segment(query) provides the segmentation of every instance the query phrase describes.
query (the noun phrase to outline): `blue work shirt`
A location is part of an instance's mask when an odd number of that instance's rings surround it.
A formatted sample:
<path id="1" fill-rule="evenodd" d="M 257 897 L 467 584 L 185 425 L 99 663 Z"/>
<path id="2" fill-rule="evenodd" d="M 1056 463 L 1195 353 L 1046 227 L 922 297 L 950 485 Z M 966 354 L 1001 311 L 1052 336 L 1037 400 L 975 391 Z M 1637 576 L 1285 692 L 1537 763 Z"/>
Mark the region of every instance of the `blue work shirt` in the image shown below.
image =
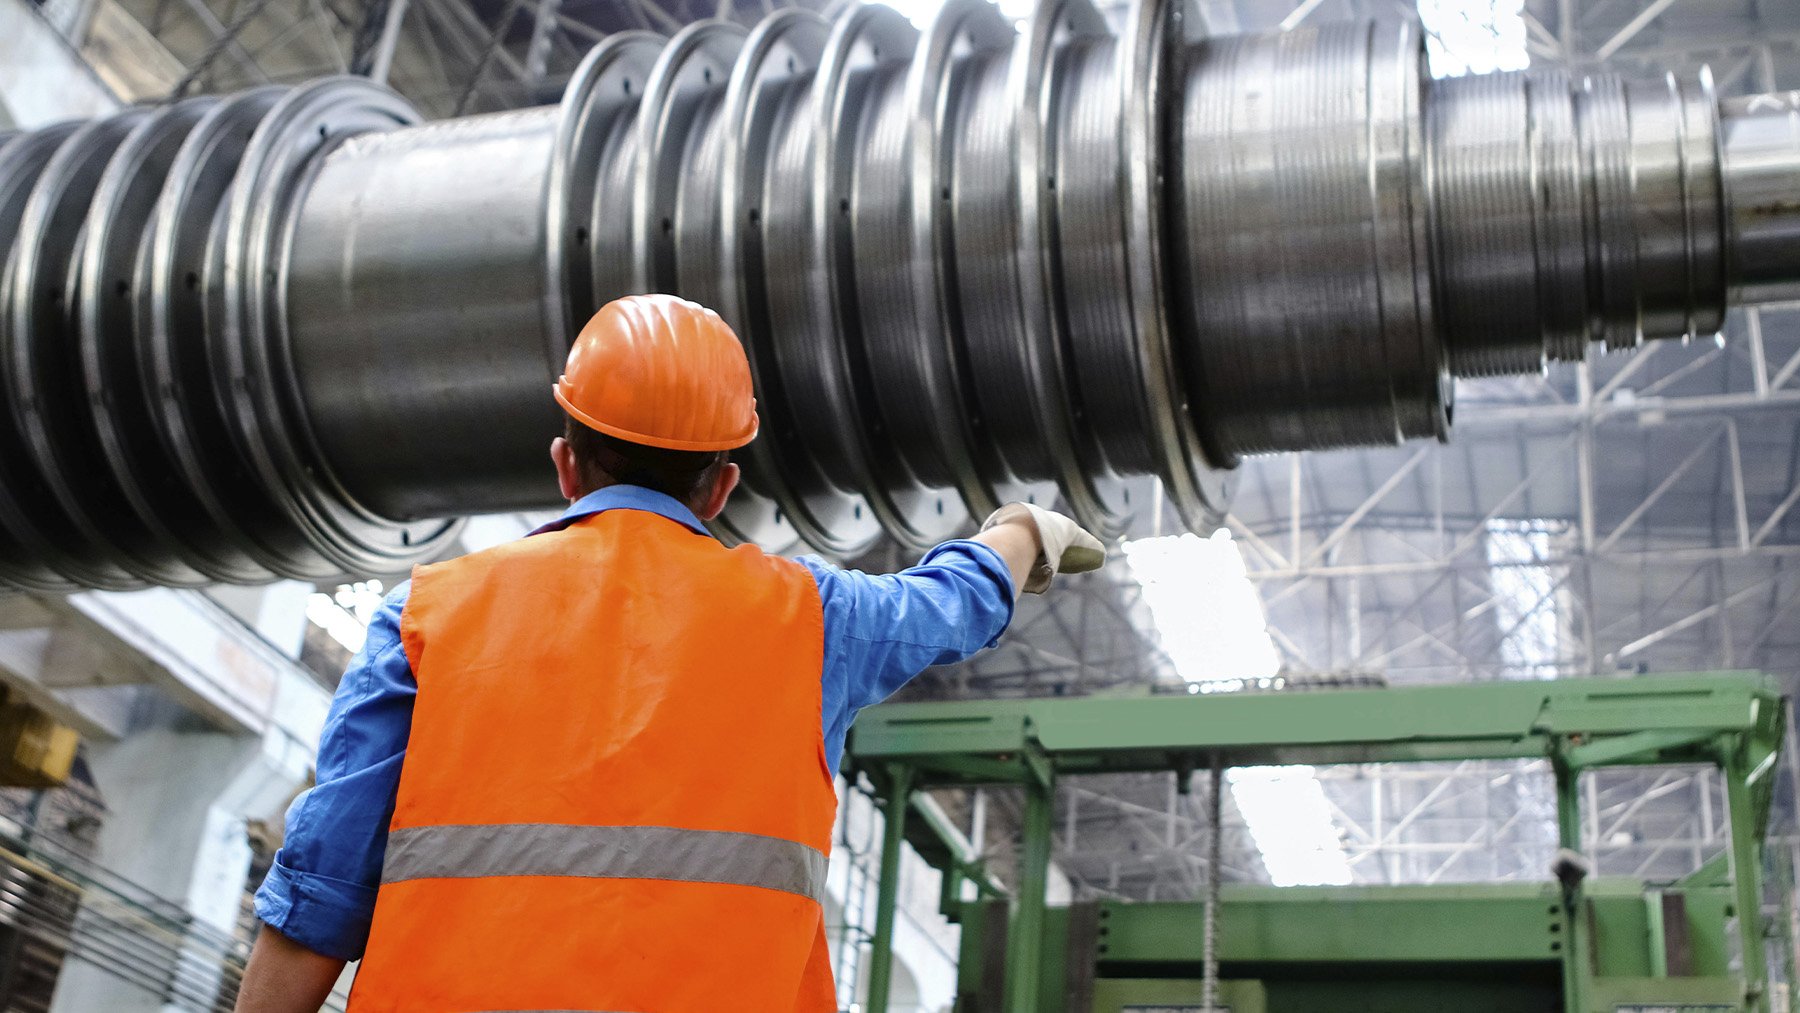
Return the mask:
<path id="1" fill-rule="evenodd" d="M 358 959 L 365 948 L 398 785 L 410 733 L 416 682 L 400 638 L 400 624 L 410 584 L 402 583 L 389 594 L 371 620 L 366 641 L 345 671 L 324 725 L 316 761 L 317 785 L 296 799 L 287 812 L 286 840 L 254 902 L 259 919 L 316 953 L 348 960 Z M 827 760 L 835 771 L 856 711 L 885 699 L 927 667 L 964 659 L 994 644 L 1013 616 L 1014 590 L 1009 568 L 995 551 L 979 542 L 959 540 L 936 546 L 914 567 L 892 576 L 842 570 L 812 556 L 799 559 L 816 580 L 823 610 L 822 729 Z M 558 518 L 530 534 L 559 529 L 610 508 L 645 510 L 676 521 L 705 536 L 705 527 L 683 503 L 643 487 L 611 486 L 584 496 Z"/>

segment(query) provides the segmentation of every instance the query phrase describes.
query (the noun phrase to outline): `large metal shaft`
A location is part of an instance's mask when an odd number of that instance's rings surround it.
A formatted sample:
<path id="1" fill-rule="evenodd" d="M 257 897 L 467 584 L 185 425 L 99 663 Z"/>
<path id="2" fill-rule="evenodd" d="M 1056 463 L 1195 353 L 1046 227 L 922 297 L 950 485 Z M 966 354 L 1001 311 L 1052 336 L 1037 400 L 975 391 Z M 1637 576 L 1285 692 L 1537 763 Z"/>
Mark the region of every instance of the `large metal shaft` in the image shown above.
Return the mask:
<path id="1" fill-rule="evenodd" d="M 751 485 L 720 524 L 728 536 L 852 555 L 886 532 L 911 546 L 933 543 L 1010 497 L 1060 498 L 1091 527 L 1112 534 L 1131 516 L 1127 477 L 1154 475 L 1191 526 L 1212 526 L 1227 505 L 1230 469 L 1243 454 L 1445 436 L 1452 376 L 1534 371 L 1605 345 L 1717 331 L 1729 302 L 1795 298 L 1800 276 L 1800 103 L 1792 94 L 1718 106 L 1706 77 L 1639 82 L 1551 73 L 1426 80 L 1418 29 L 1405 23 L 1310 27 L 1269 37 L 1207 38 L 1162 0 L 1137 0 L 1117 33 L 1083 0 L 1045 0 L 1018 29 L 980 0 L 951 0 L 923 34 L 886 7 L 848 9 L 834 25 L 797 10 L 774 14 L 754 30 L 703 22 L 668 40 L 642 32 L 612 36 L 589 55 L 559 106 L 421 125 L 395 94 L 354 77 L 174 104 L 0 140 L 0 582 L 28 588 L 123 587 L 394 571 L 446 548 L 461 514 L 551 505 L 544 449 L 559 425 L 548 391 L 573 331 L 603 300 L 632 291 L 673 291 L 717 307 L 746 340 L 758 385 L 764 434 L 742 455 Z"/>

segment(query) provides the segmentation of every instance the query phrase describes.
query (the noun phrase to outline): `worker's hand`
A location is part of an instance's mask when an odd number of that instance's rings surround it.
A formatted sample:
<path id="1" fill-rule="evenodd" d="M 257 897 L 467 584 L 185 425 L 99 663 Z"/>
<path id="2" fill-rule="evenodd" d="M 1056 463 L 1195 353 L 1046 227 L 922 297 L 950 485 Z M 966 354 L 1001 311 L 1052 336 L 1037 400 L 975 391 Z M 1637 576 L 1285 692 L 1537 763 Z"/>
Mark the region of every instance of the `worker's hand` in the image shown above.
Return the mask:
<path id="1" fill-rule="evenodd" d="M 1070 517 L 1026 503 L 1011 503 L 1002 507 L 987 518 L 980 530 L 987 531 L 1004 523 L 1017 523 L 1034 528 L 1042 551 L 1024 582 L 1022 590 L 1028 593 L 1044 594 L 1058 573 L 1080 573 L 1099 569 L 1106 561 L 1105 548 L 1098 538 L 1082 528 Z"/>

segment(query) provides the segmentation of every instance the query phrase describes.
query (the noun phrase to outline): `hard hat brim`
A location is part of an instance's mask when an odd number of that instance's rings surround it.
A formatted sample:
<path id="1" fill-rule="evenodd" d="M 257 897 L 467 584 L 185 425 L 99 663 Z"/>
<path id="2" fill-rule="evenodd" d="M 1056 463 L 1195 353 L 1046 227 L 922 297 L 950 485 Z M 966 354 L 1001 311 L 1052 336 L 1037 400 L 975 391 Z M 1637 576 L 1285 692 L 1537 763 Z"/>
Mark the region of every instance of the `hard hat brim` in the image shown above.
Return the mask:
<path id="1" fill-rule="evenodd" d="M 740 448 L 753 441 L 759 429 L 759 415 L 753 411 L 746 431 L 726 439 L 698 441 L 672 439 L 636 432 L 623 427 L 602 422 L 575 406 L 562 389 L 560 382 L 552 386 L 553 397 L 568 414 L 582 424 L 601 433 L 635 444 L 679 451 L 714 452 Z"/>

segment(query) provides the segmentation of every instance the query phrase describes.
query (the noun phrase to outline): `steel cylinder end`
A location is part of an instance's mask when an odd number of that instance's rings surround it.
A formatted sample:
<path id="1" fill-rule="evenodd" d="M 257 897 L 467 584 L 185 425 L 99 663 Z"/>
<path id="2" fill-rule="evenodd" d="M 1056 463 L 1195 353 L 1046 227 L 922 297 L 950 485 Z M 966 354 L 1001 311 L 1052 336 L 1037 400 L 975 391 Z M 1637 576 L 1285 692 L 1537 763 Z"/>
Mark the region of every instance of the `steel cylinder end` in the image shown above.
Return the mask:
<path id="1" fill-rule="evenodd" d="M 306 544 L 343 573 L 392 574 L 448 549 L 462 526 L 461 519 L 396 520 L 365 507 L 336 476 L 313 427 L 287 318 L 285 291 L 296 219 L 319 168 L 320 156 L 358 136 L 389 131 L 417 122 L 419 114 L 394 91 L 360 78 L 337 76 L 301 86 L 276 103 L 259 126 L 240 163 L 224 210 L 222 324 L 208 331 L 220 365 L 229 426 L 252 477 L 276 502 Z"/>
<path id="2" fill-rule="evenodd" d="M 1726 208 L 1726 264 L 1729 299 L 1735 306 L 1800 300 L 1800 90 L 1725 100 L 1721 108 L 1721 140 Z"/>

